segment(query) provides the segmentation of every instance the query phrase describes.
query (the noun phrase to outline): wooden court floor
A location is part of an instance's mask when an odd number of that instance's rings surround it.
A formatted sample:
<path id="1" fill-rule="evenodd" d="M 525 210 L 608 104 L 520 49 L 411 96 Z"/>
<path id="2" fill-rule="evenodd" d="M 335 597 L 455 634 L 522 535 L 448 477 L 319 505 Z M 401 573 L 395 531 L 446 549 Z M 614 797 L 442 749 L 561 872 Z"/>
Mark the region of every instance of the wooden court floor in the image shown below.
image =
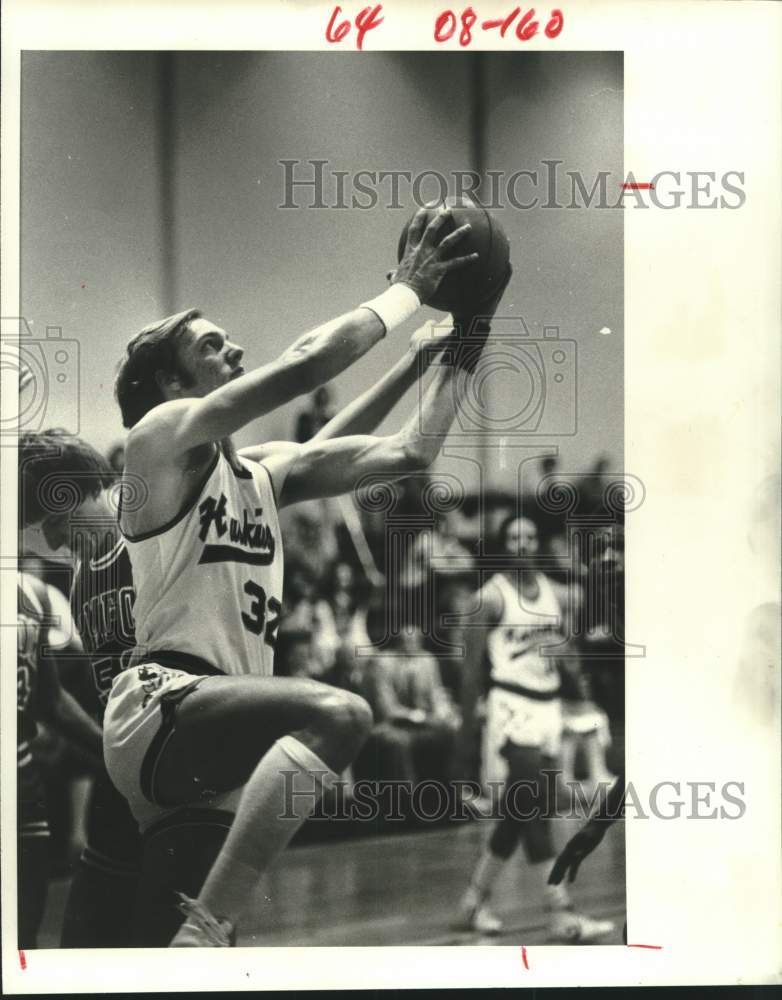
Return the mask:
<path id="1" fill-rule="evenodd" d="M 514 944 L 535 945 L 546 944 L 545 917 L 539 896 L 526 877 L 521 851 L 509 862 L 495 894 L 495 909 L 505 922 L 505 929 L 499 937 L 486 938 L 457 928 L 454 923 L 460 897 L 478 852 L 490 828 L 490 822 L 478 820 L 442 828 L 290 847 L 257 894 L 256 919 L 247 925 L 239 939 L 239 946 L 345 946 Z M 600 944 L 621 945 L 622 926 L 625 919 L 625 868 L 624 829 L 621 823 L 610 828 L 599 848 L 583 863 L 571 892 L 576 908 L 592 916 L 611 919 L 616 927 Z M 40 947 L 57 947 L 68 880 L 51 883 L 44 925 L 39 938 Z M 563 843 L 581 825 L 575 820 L 559 820 L 556 841 Z"/>

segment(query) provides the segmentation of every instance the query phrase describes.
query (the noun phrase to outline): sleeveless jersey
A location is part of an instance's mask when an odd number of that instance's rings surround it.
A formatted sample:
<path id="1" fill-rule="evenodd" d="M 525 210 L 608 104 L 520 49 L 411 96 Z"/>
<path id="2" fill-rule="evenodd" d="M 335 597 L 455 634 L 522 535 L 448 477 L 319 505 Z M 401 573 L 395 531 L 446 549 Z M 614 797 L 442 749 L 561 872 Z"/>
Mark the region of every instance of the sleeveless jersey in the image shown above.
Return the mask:
<path id="1" fill-rule="evenodd" d="M 268 676 L 273 673 L 273 655 L 282 604 L 283 555 L 276 503 L 270 475 L 263 465 L 237 457 L 241 469 L 234 469 L 218 448 L 196 500 L 161 529 L 136 536 L 125 536 L 136 590 L 135 618 L 138 649 L 137 662 L 164 660 L 167 653 L 170 664 L 196 673 L 249 674 Z"/>
<path id="2" fill-rule="evenodd" d="M 555 645 L 564 638 L 560 603 L 548 579 L 539 572 L 536 576 L 539 592 L 535 599 L 523 598 L 504 574 L 496 574 L 486 585 L 495 587 L 501 596 L 503 608 L 501 620 L 489 633 L 487 642 L 490 665 L 491 684 L 541 699 L 555 697 L 560 690 L 560 676 L 553 656 L 542 655 L 541 648 Z"/>
<path id="3" fill-rule="evenodd" d="M 131 564 L 124 539 L 111 537 L 102 555 L 82 559 L 76 569 L 71 594 L 71 610 L 91 665 L 91 678 L 79 693 L 79 701 L 86 710 L 101 720 L 112 683 L 117 674 L 128 666 L 136 643 L 133 610 L 135 596 Z"/>

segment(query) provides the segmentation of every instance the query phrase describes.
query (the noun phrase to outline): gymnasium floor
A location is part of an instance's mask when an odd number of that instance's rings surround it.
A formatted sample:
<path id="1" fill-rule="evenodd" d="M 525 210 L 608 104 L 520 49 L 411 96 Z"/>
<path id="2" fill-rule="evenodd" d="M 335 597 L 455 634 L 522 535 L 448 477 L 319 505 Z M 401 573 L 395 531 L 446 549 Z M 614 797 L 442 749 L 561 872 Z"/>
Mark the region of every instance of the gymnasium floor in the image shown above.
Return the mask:
<path id="1" fill-rule="evenodd" d="M 342 946 L 500 944 L 546 944 L 544 917 L 539 900 L 525 884 L 521 852 L 508 864 L 507 875 L 499 881 L 494 907 L 507 926 L 499 937 L 485 938 L 453 927 L 460 894 L 489 827 L 487 821 L 475 821 L 444 828 L 290 847 L 258 895 L 257 921 L 238 942 L 245 946 L 282 945 Z M 610 828 L 598 850 L 583 863 L 571 892 L 577 908 L 593 916 L 614 920 L 615 930 L 600 943 L 619 945 L 625 918 L 625 868 L 624 829 L 621 823 Z M 40 938 L 40 947 L 56 947 L 68 880 L 58 880 L 50 886 L 47 911 Z M 561 820 L 556 835 L 561 844 L 581 825 L 575 820 Z"/>

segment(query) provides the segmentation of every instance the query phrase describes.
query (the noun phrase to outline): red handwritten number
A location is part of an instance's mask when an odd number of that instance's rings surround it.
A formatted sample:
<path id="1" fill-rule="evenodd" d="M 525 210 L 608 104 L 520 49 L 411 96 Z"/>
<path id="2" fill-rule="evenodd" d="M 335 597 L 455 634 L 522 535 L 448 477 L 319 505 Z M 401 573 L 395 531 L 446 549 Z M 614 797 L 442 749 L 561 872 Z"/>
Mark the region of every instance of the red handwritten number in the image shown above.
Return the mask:
<path id="1" fill-rule="evenodd" d="M 436 42 L 444 42 L 450 39 L 453 35 L 456 28 L 456 18 L 454 14 L 450 9 L 442 12 L 436 20 L 434 38 Z"/>
<path id="2" fill-rule="evenodd" d="M 379 26 L 384 19 L 378 16 L 383 6 L 379 4 L 373 8 L 367 7 L 362 10 L 356 19 L 356 25 L 358 34 L 357 39 L 357 48 L 362 51 L 363 42 L 367 32 Z"/>
<path id="3" fill-rule="evenodd" d="M 469 45 L 472 40 L 471 30 L 477 20 L 477 16 L 472 8 L 468 7 L 463 12 L 461 17 L 462 29 L 460 33 L 459 42 L 460 46 L 465 47 Z"/>
<path id="4" fill-rule="evenodd" d="M 553 9 L 550 19 L 544 30 L 545 35 L 549 38 L 555 38 L 561 33 L 564 22 L 564 18 L 561 10 L 557 9 Z"/>
<path id="5" fill-rule="evenodd" d="M 507 31 L 510 26 L 515 18 L 520 12 L 520 8 L 516 7 L 506 19 L 502 24 L 500 31 L 500 35 L 504 38 Z"/>
<path id="6" fill-rule="evenodd" d="M 537 21 L 532 20 L 535 14 L 535 9 L 531 8 L 521 19 L 518 24 L 516 30 L 517 38 L 521 41 L 526 41 L 532 38 L 537 33 L 539 25 Z"/>
<path id="7" fill-rule="evenodd" d="M 435 24 L 434 40 L 439 43 L 448 41 L 454 36 L 458 22 L 462 23 L 458 43 L 463 47 L 469 46 L 473 39 L 472 30 L 478 19 L 472 7 L 467 7 L 461 14 L 459 20 L 453 10 L 445 10 L 438 17 Z M 535 8 L 530 8 L 517 23 L 515 31 L 518 40 L 524 42 L 533 38 L 538 32 L 540 24 L 534 18 L 536 13 Z M 487 20 L 480 24 L 483 31 L 499 28 L 501 37 L 504 37 L 514 20 L 521 12 L 521 8 L 517 7 L 503 20 Z M 564 23 L 564 18 L 561 10 L 553 9 L 544 30 L 547 37 L 553 39 L 561 33 Z"/>
<path id="8" fill-rule="evenodd" d="M 379 16 L 383 6 L 379 4 L 373 7 L 366 7 L 357 15 L 355 22 L 357 33 L 357 49 L 362 50 L 365 37 L 368 32 L 377 27 L 383 22 L 384 18 Z M 337 19 L 342 11 L 341 6 L 335 7 L 326 29 L 326 40 L 331 43 L 340 43 L 350 31 L 351 24 L 349 20 L 345 19 L 336 24 Z"/>
<path id="9" fill-rule="evenodd" d="M 350 24 L 348 20 L 342 21 L 334 32 L 334 24 L 338 16 L 341 12 L 341 7 L 336 6 L 329 21 L 326 31 L 326 40 L 331 43 L 340 42 L 350 30 Z"/>

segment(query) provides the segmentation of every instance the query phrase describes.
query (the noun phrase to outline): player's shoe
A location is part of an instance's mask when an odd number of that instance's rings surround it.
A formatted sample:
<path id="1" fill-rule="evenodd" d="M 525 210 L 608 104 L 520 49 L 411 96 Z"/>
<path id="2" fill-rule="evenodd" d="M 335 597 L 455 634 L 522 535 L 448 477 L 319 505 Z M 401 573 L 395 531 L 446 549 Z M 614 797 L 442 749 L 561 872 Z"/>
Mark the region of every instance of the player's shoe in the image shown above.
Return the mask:
<path id="1" fill-rule="evenodd" d="M 471 885 L 466 892 L 460 904 L 460 927 L 485 935 L 497 935 L 502 931 L 503 923 L 493 912 L 489 907 L 486 900 Z"/>
<path id="2" fill-rule="evenodd" d="M 614 923 L 609 920 L 598 920 L 567 910 L 558 910 L 552 915 L 549 925 L 550 939 L 559 943 L 572 944 L 588 944 L 610 933 L 614 928 Z"/>
<path id="3" fill-rule="evenodd" d="M 203 904 L 178 892 L 179 902 L 176 907 L 184 914 L 186 919 L 172 940 L 169 947 L 230 947 L 235 945 L 235 930 L 229 922 L 215 918 Z"/>

